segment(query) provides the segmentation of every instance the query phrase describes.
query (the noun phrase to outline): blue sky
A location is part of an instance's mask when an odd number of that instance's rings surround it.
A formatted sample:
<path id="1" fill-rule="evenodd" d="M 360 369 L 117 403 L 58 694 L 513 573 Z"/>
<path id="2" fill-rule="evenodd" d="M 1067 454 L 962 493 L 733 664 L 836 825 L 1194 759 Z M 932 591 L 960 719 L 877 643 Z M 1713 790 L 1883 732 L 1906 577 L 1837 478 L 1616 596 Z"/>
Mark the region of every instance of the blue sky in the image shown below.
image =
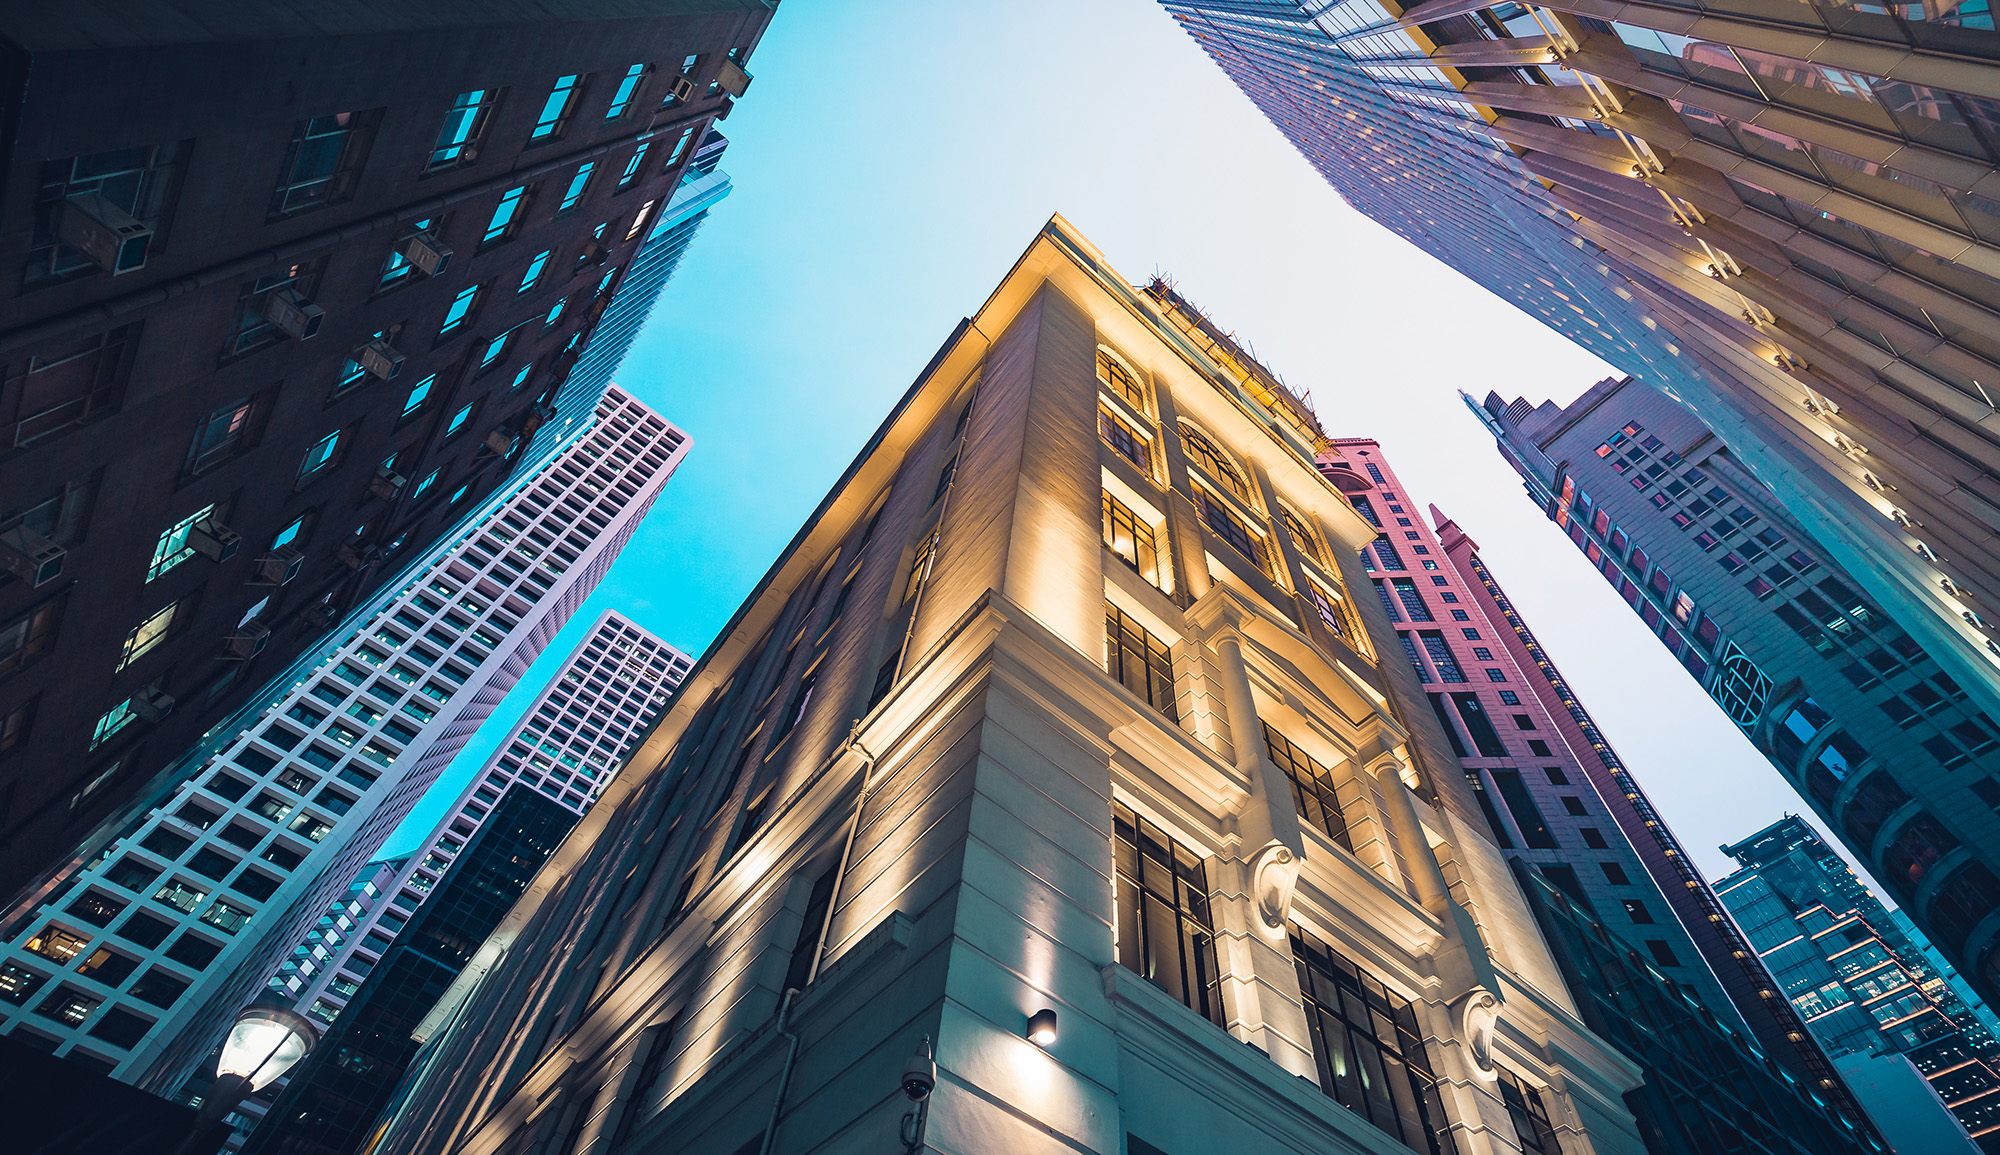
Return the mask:
<path id="1" fill-rule="evenodd" d="M 1051 213 L 1061 212 L 1135 282 L 1161 271 L 1295 387 L 1310 392 L 1330 435 L 1378 437 L 1417 500 L 1438 505 L 1480 543 L 1485 560 L 1689 850 L 1713 878 L 1734 867 L 1717 849 L 1804 805 L 1532 503 L 1458 398 L 1459 389 L 1567 402 L 1613 369 L 1349 209 L 1158 6 L 1145 0 L 839 3 L 787 0 L 751 62 L 755 83 L 721 128 L 732 142 L 723 164 L 736 189 L 710 216 L 616 379 L 692 435 L 692 451 L 611 573 L 389 844 L 401 850 L 428 831 L 602 609 L 611 606 L 698 656 L 954 325 L 978 307 Z"/>

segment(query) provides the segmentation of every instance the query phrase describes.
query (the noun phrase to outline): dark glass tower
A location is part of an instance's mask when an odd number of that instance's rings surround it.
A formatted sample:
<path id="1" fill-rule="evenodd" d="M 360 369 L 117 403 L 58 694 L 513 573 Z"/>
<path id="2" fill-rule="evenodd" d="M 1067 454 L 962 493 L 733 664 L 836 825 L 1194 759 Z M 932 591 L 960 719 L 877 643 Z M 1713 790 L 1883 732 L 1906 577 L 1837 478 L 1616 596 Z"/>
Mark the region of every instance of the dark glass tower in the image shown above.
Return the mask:
<path id="1" fill-rule="evenodd" d="M 577 814 L 532 789 L 509 789 L 402 933 L 374 966 L 361 987 L 313 1051 L 290 1076 L 288 1086 L 242 1150 L 257 1155 L 349 1155 L 361 1146 L 419 1047 L 409 1037 L 577 820 Z"/>

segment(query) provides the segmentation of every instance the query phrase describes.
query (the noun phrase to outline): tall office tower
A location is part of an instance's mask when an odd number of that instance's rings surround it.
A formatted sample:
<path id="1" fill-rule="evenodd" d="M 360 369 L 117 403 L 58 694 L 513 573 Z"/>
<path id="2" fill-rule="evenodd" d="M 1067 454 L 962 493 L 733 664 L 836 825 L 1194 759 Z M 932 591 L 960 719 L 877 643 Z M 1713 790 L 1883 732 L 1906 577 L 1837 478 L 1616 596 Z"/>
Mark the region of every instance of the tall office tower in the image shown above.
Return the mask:
<path id="1" fill-rule="evenodd" d="M 1256 1150 L 1601 1153 L 1642 1150 L 1621 1096 L 1639 1082 L 1630 1063 L 1582 1026 L 1434 718 L 1390 713 L 1388 682 L 1416 683 L 1402 659 L 1377 663 L 1362 623 L 1379 616 L 1357 554 L 1376 532 L 1312 465 L 1325 440 L 1309 410 L 1162 285 L 1133 289 L 1058 217 L 936 355 L 724 630 L 644 743 L 415 1034 L 428 1051 L 386 1123 L 379 1154 L 543 1149 L 602 1152 L 798 1152 L 840 1145 L 1012 1152 Z M 1850 1124 L 1795 1096 L 1785 1120 L 1822 1152 L 1865 1149 Z"/>
<path id="2" fill-rule="evenodd" d="M 324 1028 L 316 1048 L 288 1075 L 287 1088 L 243 1149 L 261 1155 L 348 1155 L 360 1151 L 416 1048 L 410 1033 L 455 978 L 577 820 L 577 810 L 532 788 L 515 788 L 499 797 L 422 903 L 374 963 L 368 977 L 332 1024 Z"/>
<path id="3" fill-rule="evenodd" d="M 1380 649 L 1405 654 L 1424 693 L 1412 705 L 1435 715 L 1467 777 L 1496 842 L 1509 857 L 1529 863 L 1581 908 L 1738 1034 L 1747 1027 L 1758 1048 L 1810 1083 L 1836 1076 L 1781 996 L 1762 997 L 1772 981 L 1728 924 L 1714 896 L 1595 726 L 1587 736 L 1579 726 L 1589 718 L 1486 570 L 1471 539 L 1433 508 L 1435 535 L 1375 440 L 1336 438 L 1320 468 L 1380 532 L 1363 559 L 1394 634 L 1382 637 Z"/>
<path id="4" fill-rule="evenodd" d="M 171 1093 L 219 1040 L 229 1023 L 372 855 L 606 572 L 686 450 L 686 437 L 641 404 L 613 388 L 600 405 L 594 425 L 391 597 L 247 726 L 224 736 L 196 773 L 166 801 L 94 847 L 88 862 L 10 912 L 0 935 L 0 1021 L 8 1034 L 159 1093 Z"/>
<path id="5" fill-rule="evenodd" d="M 1833 1054 L 1905 1054 L 1984 1151 L 2000 1151 L 2000 1045 L 1890 917 L 1885 907 L 1811 827 L 1795 816 L 1789 816 L 1722 850 L 1744 867 L 1716 883 L 1715 889 L 1817 1039 Z M 1892 1143 L 1896 1136 L 1890 1119 L 1868 1103 L 1871 1114 Z"/>
<path id="6" fill-rule="evenodd" d="M 1692 407 L 1876 604 L 1904 611 L 1903 628 L 1959 682 L 2000 684 L 2000 440 L 1994 414 L 2000 358 L 2000 39 L 1984 2 L 1870 6 L 1825 2 L 1762 6 L 1568 0 L 1537 6 L 1479 0 L 1301 2 L 1297 0 L 1161 0 L 1205 49 L 1352 205 L 1623 370 Z"/>
<path id="7" fill-rule="evenodd" d="M 490 757 L 437 827 L 415 848 L 368 865 L 298 945 L 270 981 L 271 990 L 323 1027 L 334 1023 L 382 963 L 385 955 L 499 802 L 517 790 L 538 792 L 577 816 L 588 809 L 689 670 L 690 658 L 613 610 L 606 610 Z M 289 1076 L 244 1101 L 238 1131 L 248 1133 L 291 1080 Z M 401 1068 L 374 1078 L 385 1095 Z"/>
<path id="8" fill-rule="evenodd" d="M 1989 772 L 2000 746 L 2000 694 L 1989 683 L 1962 683 L 1905 627 L 1905 617 L 1872 601 L 1782 500 L 1682 405 L 1628 380 L 1600 381 L 1568 408 L 1488 397 L 1483 407 L 1468 404 L 1496 436 L 1503 455 L 1525 478 L 1527 490 L 1688 670 L 1976 987 L 1992 998 L 2000 979 L 2000 784 Z"/>
<path id="9" fill-rule="evenodd" d="M 749 81 L 744 66 L 773 6 L 713 4 L 662 17 L 607 0 L 548 7 L 510 1 L 467 8 L 289 10 L 246 22 L 228 0 L 186 0 L 179 21 L 146 21 L 102 6 L 12 7 L 0 21 L 0 105 L 8 109 L 0 173 L 0 615 L 0 902 L 73 866 L 72 855 L 174 784 L 162 769 L 297 658 L 522 466 L 580 348 L 689 165 L 693 147 Z"/>

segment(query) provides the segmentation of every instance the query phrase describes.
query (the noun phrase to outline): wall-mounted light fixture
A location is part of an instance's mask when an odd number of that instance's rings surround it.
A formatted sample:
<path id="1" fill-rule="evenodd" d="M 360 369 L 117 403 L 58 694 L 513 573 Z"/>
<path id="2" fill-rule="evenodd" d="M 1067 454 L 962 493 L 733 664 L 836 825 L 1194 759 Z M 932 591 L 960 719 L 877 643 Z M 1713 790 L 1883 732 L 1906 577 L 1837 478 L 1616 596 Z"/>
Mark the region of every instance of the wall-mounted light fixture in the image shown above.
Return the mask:
<path id="1" fill-rule="evenodd" d="M 1026 1036 L 1029 1040 L 1039 1046 L 1046 1048 L 1054 1044 L 1057 1039 L 1057 1011 L 1045 1008 L 1036 1012 L 1028 1019 Z"/>

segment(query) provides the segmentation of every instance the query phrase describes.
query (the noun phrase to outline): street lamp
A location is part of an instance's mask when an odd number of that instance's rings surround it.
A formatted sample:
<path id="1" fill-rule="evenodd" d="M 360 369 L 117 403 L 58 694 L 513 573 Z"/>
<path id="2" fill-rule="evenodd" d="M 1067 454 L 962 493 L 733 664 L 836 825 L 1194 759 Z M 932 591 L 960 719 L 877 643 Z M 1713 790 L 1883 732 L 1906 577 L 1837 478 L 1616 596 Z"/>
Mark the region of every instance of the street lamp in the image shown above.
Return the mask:
<path id="1" fill-rule="evenodd" d="M 249 1094 L 262 1089 L 288 1072 L 318 1043 L 318 1032 L 311 1022 L 274 999 L 268 1001 L 262 998 L 240 1011 L 222 1047 L 215 1080 L 195 1120 L 194 1129 L 182 1151 L 197 1150 L 193 1146 Z"/>

